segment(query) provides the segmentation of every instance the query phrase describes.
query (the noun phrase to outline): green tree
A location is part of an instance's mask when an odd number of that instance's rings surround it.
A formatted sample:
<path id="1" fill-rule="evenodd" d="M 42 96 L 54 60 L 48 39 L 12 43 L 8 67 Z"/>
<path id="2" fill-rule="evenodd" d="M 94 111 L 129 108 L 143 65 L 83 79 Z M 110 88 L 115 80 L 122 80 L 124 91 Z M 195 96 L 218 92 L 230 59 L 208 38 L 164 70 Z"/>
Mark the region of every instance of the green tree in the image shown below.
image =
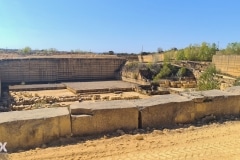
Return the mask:
<path id="1" fill-rule="evenodd" d="M 198 60 L 202 61 L 207 60 L 207 59 L 209 52 L 208 46 L 206 42 L 203 42 L 199 48 Z"/>
<path id="2" fill-rule="evenodd" d="M 26 46 L 28 47 L 23 48 L 21 53 L 26 54 L 31 54 L 32 51 L 30 47 Z"/>
<path id="3" fill-rule="evenodd" d="M 164 52 L 164 62 L 167 63 L 174 59 L 175 57 L 175 55 L 177 51 L 171 50 L 170 51 Z"/>
<path id="4" fill-rule="evenodd" d="M 179 50 L 176 54 L 175 58 L 177 59 L 175 60 L 186 60 L 185 53 L 184 55 L 184 50 Z"/>
<path id="5" fill-rule="evenodd" d="M 114 55 L 114 51 L 109 51 L 108 54 L 110 55 Z"/>
<path id="6" fill-rule="evenodd" d="M 181 78 L 180 79 L 184 76 L 186 75 L 187 69 L 185 67 L 181 67 L 178 71 L 177 73 L 177 77 Z"/>
<path id="7" fill-rule="evenodd" d="M 219 82 L 215 79 L 214 80 L 215 75 L 217 72 L 216 67 L 213 65 L 212 65 L 208 67 L 204 73 L 203 72 L 199 78 L 198 83 L 198 89 L 200 90 L 204 90 L 219 89 L 220 87 L 220 86 Z"/>
<path id="8" fill-rule="evenodd" d="M 194 61 L 198 60 L 197 59 L 197 55 L 196 52 L 197 54 L 196 47 L 197 46 L 194 46 L 190 45 L 190 46 L 184 49 L 184 54 L 187 60 Z"/>
<path id="9" fill-rule="evenodd" d="M 57 49 L 53 48 L 49 48 L 48 51 L 49 54 L 52 54 L 57 53 Z"/>
<path id="10" fill-rule="evenodd" d="M 182 51 L 178 51 L 178 53 L 176 55 L 176 59 L 181 60 L 183 60 L 185 58 L 186 60 L 197 61 L 211 61 L 214 54 L 215 56 L 217 49 L 217 48 L 215 43 L 211 44 L 204 42 L 200 45 L 194 44 L 196 45 L 191 45 L 183 50 L 183 53 Z"/>
<path id="11" fill-rule="evenodd" d="M 157 50 L 158 53 L 162 53 L 163 51 L 163 50 L 160 46 Z"/>
<path id="12" fill-rule="evenodd" d="M 201 45 L 200 49 L 199 47 L 200 50 L 198 59 L 201 61 L 211 61 L 213 56 L 213 54 L 214 56 L 217 50 L 216 44 L 214 42 L 212 45 L 205 42 L 204 41 Z"/>
<path id="13" fill-rule="evenodd" d="M 228 44 L 226 50 L 225 48 L 224 54 L 239 54 L 240 56 L 240 43 L 238 42 L 233 42 L 235 43 L 230 43 Z"/>
<path id="14" fill-rule="evenodd" d="M 163 67 L 158 74 L 154 77 L 154 81 L 158 80 L 162 78 L 165 78 L 169 76 L 171 72 L 171 68 L 168 66 L 171 64 L 164 63 Z"/>

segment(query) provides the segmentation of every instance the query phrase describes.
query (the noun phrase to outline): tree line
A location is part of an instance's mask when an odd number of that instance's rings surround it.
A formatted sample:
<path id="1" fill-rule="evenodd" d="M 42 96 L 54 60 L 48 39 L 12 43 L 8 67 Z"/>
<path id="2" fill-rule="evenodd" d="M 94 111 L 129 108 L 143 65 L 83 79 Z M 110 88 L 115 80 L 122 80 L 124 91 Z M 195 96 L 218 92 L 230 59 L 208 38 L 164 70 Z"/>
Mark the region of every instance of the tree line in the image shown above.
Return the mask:
<path id="1" fill-rule="evenodd" d="M 166 61 L 173 60 L 182 60 L 199 61 L 211 61 L 214 54 L 215 55 L 218 50 L 218 49 L 215 43 L 211 44 L 204 42 L 200 45 L 191 45 L 183 49 L 177 50 L 171 50 L 164 53 L 164 58 Z"/>
<path id="2" fill-rule="evenodd" d="M 179 49 L 179 50 L 175 48 L 171 49 L 168 51 L 163 52 L 164 54 L 164 58 L 166 61 L 175 60 L 181 60 L 200 61 L 211 61 L 213 56 L 214 55 L 218 52 L 219 54 L 228 55 L 240 55 L 240 42 L 229 43 L 225 49 L 219 50 L 218 46 L 214 43 L 211 44 L 209 43 L 204 42 L 200 45 L 196 44 L 194 45 L 190 45 L 187 47 L 183 49 Z"/>
<path id="3" fill-rule="evenodd" d="M 216 43 L 211 43 L 203 42 L 199 45 L 200 44 L 189 45 L 189 46 L 182 49 L 178 49 L 174 47 L 166 51 L 162 51 L 164 50 L 160 47 L 158 47 L 156 52 L 151 52 L 143 51 L 139 53 L 115 53 L 115 52 L 111 50 L 107 52 L 100 53 L 98 54 L 109 55 L 130 55 L 128 54 L 135 55 L 143 55 L 141 56 L 152 54 L 164 54 L 165 59 L 166 61 L 173 60 L 180 60 L 201 61 L 211 61 L 213 56 L 214 55 L 219 51 L 219 54 L 230 55 L 234 54 L 235 55 L 240 55 L 240 42 L 237 42 L 229 43 L 225 49 L 223 49 L 219 50 L 218 46 L 217 47 Z M 64 53 L 78 54 L 82 54 L 93 53 L 93 52 L 84 51 L 77 49 L 78 50 L 64 51 L 58 51 L 57 49 L 53 48 L 38 50 L 34 50 L 27 46 L 19 50 L 18 51 L 19 54 L 25 54 L 23 55 L 34 54 L 52 54 L 65 52 Z"/>
<path id="4" fill-rule="evenodd" d="M 240 42 L 236 42 L 232 43 L 229 43 L 226 48 L 227 49 L 223 49 L 221 52 L 221 54 L 229 55 L 232 54 L 236 55 L 240 55 Z"/>

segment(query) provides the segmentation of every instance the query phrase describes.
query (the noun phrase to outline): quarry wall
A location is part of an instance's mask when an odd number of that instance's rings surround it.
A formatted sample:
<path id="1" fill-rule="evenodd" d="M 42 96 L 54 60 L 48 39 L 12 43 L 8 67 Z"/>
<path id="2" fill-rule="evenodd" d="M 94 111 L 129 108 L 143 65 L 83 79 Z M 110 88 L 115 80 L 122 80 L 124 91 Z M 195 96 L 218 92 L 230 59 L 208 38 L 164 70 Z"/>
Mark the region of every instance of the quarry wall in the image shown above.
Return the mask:
<path id="1" fill-rule="evenodd" d="M 0 76 L 3 83 L 10 83 L 33 82 L 53 82 L 57 81 L 80 80 L 93 80 L 110 79 L 114 79 L 119 75 L 120 69 L 125 63 L 127 59 L 116 57 L 108 57 L 100 58 L 102 57 L 84 58 L 62 58 L 64 57 L 56 58 L 36 58 L 30 57 L 32 58 L 25 58 L 3 59 L 0 60 Z"/>
<path id="2" fill-rule="evenodd" d="M 215 90 L 194 92 L 188 92 L 180 94 L 166 95 L 159 95 L 144 99 L 134 100 L 101 101 L 95 102 L 77 102 L 71 105 L 70 108 L 49 108 L 24 111 L 16 111 L 0 113 L 0 142 L 7 142 L 7 148 L 10 153 L 21 149 L 27 149 L 37 147 L 62 137 L 71 136 L 82 136 L 100 134 L 117 131 L 117 129 L 128 130 L 133 130 L 139 128 L 153 127 L 154 128 L 170 128 L 179 124 L 192 123 L 199 119 L 204 118 L 209 115 L 220 118 L 226 115 L 240 115 L 240 86 L 228 88 L 226 91 Z"/>
<path id="3" fill-rule="evenodd" d="M 212 61 L 212 62 L 216 67 L 216 68 L 222 72 L 233 76 L 238 77 L 240 76 L 240 56 L 238 55 L 214 55 Z"/>
<path id="4" fill-rule="evenodd" d="M 138 61 L 141 62 L 146 63 L 150 63 L 164 61 L 164 54 L 151 54 L 149 55 L 139 55 L 138 57 Z"/>

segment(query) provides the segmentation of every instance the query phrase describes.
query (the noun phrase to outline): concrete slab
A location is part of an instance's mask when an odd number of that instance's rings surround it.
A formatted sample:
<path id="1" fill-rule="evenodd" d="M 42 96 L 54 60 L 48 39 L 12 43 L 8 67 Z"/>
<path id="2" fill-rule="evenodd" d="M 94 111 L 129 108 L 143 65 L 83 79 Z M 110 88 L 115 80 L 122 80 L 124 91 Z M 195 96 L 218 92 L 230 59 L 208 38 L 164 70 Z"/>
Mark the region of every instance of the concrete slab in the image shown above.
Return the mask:
<path id="1" fill-rule="evenodd" d="M 115 131 L 118 129 L 128 130 L 132 130 L 138 128 L 138 110 L 136 106 L 130 101 L 120 100 L 121 101 L 89 102 L 77 103 L 73 104 L 70 106 L 72 125 L 72 131 L 73 135 L 93 135 L 97 134 L 110 132 Z"/>
<path id="2" fill-rule="evenodd" d="M 134 104 L 135 103 L 138 107 L 143 107 L 154 106 L 159 104 L 163 104 L 175 102 L 175 103 L 178 102 L 189 101 L 189 98 L 182 96 L 181 96 L 177 94 L 168 94 L 166 95 L 157 95 L 144 99 L 135 100 Z"/>
<path id="3" fill-rule="evenodd" d="M 136 84 L 131 83 L 127 82 L 119 81 L 93 81 L 91 82 L 72 82 L 64 83 L 67 87 L 70 90 L 76 93 L 90 92 L 103 91 L 111 91 L 109 90 L 116 91 L 114 90 L 121 91 L 132 91 L 134 87 Z"/>
<path id="4" fill-rule="evenodd" d="M 33 84 L 31 85 L 10 85 L 9 88 L 10 91 L 31 91 L 35 90 L 33 91 L 38 90 L 49 90 L 62 89 L 66 89 L 66 86 L 63 84 Z"/>
<path id="5" fill-rule="evenodd" d="M 95 110 L 118 109 L 132 108 L 136 108 L 136 105 L 133 103 L 137 100 L 116 100 L 114 101 L 105 101 L 87 102 L 88 101 L 83 102 L 79 102 L 73 103 L 70 107 L 70 113 L 73 114 L 77 115 L 82 114 L 83 110 L 84 110 L 88 111 L 83 114 L 91 114 L 91 112 Z"/>
<path id="6" fill-rule="evenodd" d="M 228 97 L 229 96 L 235 96 L 238 94 L 229 92 L 218 90 L 209 90 L 207 91 L 199 91 L 189 92 L 181 93 L 181 95 L 190 99 L 193 99 L 195 103 L 196 102 L 203 102 L 216 100 Z"/>
<path id="7" fill-rule="evenodd" d="M 44 109 L 40 109 L 25 111 L 17 111 L 0 113 L 0 142 L 7 142 L 7 150 L 10 152 L 15 151 L 19 149 L 27 149 L 31 148 L 38 147 L 43 144 L 64 136 L 71 135 L 71 130 L 70 117 L 69 112 L 67 108 L 46 108 Z"/>

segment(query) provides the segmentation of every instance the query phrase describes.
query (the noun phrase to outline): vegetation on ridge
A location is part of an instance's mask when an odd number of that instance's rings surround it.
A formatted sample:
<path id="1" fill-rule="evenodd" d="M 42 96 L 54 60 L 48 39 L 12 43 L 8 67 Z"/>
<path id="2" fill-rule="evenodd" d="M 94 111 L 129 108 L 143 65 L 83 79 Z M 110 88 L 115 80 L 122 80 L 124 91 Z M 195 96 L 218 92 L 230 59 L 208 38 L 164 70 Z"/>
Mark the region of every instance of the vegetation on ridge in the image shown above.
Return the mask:
<path id="1" fill-rule="evenodd" d="M 209 44 L 205 42 L 204 42 L 200 45 L 190 45 L 190 46 L 180 50 L 171 50 L 164 53 L 164 60 L 168 61 L 172 59 L 178 60 L 182 60 L 199 61 L 211 61 L 214 54 L 215 56 L 216 52 L 218 49 L 215 43 L 211 44 Z"/>
<path id="2" fill-rule="evenodd" d="M 231 55 L 240 55 L 240 43 L 239 42 L 235 42 L 233 43 L 229 43 L 226 48 L 227 49 L 222 50 L 221 52 L 222 54 Z"/>
<path id="3" fill-rule="evenodd" d="M 179 67 L 174 66 L 169 63 L 160 64 L 154 63 L 147 63 L 147 64 L 136 62 L 130 62 L 126 64 L 123 69 L 123 72 L 131 72 L 136 73 L 140 72 L 144 70 L 147 71 L 147 74 L 143 75 L 147 79 L 155 81 L 155 82 L 160 80 L 166 78 L 166 79 L 171 77 L 180 78 L 187 75 L 187 69 L 184 67 L 179 68 Z"/>

